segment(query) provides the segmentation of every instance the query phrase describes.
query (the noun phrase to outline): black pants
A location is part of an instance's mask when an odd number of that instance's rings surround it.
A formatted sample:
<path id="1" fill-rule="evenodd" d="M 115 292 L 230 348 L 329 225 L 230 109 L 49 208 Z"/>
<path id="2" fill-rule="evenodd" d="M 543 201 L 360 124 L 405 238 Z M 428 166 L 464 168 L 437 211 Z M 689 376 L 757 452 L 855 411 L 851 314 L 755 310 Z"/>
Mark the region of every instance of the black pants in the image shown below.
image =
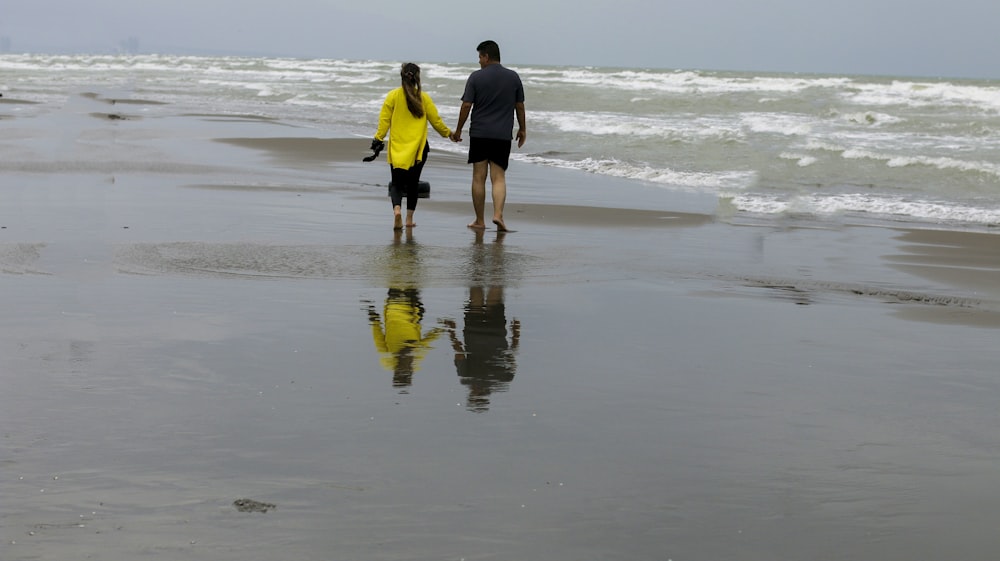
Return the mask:
<path id="1" fill-rule="evenodd" d="M 404 194 L 406 198 L 406 206 L 407 210 L 415 210 L 417 205 L 418 197 L 418 186 L 423 166 L 427 159 L 429 152 L 429 145 L 425 144 L 421 160 L 417 161 L 410 169 L 391 168 L 391 178 L 392 186 L 390 190 L 390 195 L 393 207 L 401 205 Z"/>

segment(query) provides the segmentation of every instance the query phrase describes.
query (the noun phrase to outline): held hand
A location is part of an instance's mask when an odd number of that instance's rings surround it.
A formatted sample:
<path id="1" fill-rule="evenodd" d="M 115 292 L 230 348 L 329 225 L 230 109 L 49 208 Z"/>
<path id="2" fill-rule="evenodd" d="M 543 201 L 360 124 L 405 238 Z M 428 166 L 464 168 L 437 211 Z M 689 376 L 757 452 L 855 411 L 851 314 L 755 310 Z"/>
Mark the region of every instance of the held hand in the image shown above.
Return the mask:
<path id="1" fill-rule="evenodd" d="M 462 132 L 458 130 L 454 130 L 449 137 L 452 141 L 457 143 L 462 141 L 461 133 Z"/>

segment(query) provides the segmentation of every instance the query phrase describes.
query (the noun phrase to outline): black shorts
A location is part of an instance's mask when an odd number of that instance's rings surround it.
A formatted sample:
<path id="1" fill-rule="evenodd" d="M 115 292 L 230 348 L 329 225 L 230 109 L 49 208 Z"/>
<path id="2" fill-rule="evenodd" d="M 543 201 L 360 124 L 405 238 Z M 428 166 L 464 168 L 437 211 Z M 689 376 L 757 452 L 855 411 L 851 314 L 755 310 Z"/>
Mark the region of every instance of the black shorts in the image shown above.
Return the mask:
<path id="1" fill-rule="evenodd" d="M 470 137 L 468 163 L 475 163 L 487 160 L 499 165 L 502 169 L 506 171 L 508 167 L 512 143 L 510 140 Z"/>

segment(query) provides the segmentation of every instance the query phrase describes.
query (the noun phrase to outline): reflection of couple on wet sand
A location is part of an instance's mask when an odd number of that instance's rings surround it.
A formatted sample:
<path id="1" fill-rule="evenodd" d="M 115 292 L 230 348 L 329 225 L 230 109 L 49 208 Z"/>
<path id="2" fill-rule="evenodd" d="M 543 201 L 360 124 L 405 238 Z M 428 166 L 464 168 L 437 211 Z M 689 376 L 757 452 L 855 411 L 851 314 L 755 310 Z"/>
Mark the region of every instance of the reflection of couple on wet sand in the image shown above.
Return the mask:
<path id="1" fill-rule="evenodd" d="M 401 388 L 411 386 L 413 376 L 435 341 L 447 330 L 454 354 L 454 363 L 461 383 L 468 388 L 467 409 L 479 412 L 488 410 L 490 393 L 506 390 L 514 377 L 516 368 L 514 357 L 519 345 L 520 322 L 515 318 L 509 324 L 509 339 L 504 297 L 504 257 L 502 243 L 504 234 L 499 231 L 495 244 L 483 244 L 483 231 L 479 230 L 470 249 L 468 262 L 471 284 L 464 307 L 464 324 L 460 334 L 455 319 L 440 319 L 441 327 L 434 327 L 425 332 L 421 325 L 425 312 L 419 289 L 410 284 L 417 278 L 420 261 L 411 233 L 407 235 L 404 245 L 397 233 L 391 257 L 395 265 L 402 264 L 405 271 L 394 269 L 381 317 L 372 302 L 366 305 L 374 342 L 384 368 L 393 372 L 393 386 Z"/>
<path id="2" fill-rule="evenodd" d="M 505 391 L 513 379 L 516 371 L 515 354 L 518 348 L 520 336 L 520 322 L 514 318 L 509 325 L 510 335 L 509 339 L 504 297 L 505 271 L 503 240 L 504 232 L 498 232 L 496 241 L 486 246 L 483 242 L 483 231 L 476 231 L 476 237 L 470 252 L 471 283 L 464 309 L 464 324 L 460 338 L 456 323 L 452 320 L 444 320 L 455 354 L 454 361 L 460 382 L 468 388 L 467 409 L 479 412 L 488 410 L 489 404 L 489 394 L 498 391 Z"/>

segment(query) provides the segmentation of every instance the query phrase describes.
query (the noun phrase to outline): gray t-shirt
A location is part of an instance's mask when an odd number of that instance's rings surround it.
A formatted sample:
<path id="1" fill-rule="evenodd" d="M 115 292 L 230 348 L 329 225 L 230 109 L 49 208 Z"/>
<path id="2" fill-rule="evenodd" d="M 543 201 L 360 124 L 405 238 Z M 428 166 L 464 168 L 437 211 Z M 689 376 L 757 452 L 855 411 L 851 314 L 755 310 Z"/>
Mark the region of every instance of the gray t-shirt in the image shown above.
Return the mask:
<path id="1" fill-rule="evenodd" d="M 515 103 L 524 103 L 524 91 L 519 75 L 514 71 L 506 68 L 499 64 L 491 64 L 472 73 L 468 78 L 462 98 L 462 102 L 471 102 L 473 106 L 471 114 L 470 137 L 510 140 L 513 136 L 513 130 Z"/>

